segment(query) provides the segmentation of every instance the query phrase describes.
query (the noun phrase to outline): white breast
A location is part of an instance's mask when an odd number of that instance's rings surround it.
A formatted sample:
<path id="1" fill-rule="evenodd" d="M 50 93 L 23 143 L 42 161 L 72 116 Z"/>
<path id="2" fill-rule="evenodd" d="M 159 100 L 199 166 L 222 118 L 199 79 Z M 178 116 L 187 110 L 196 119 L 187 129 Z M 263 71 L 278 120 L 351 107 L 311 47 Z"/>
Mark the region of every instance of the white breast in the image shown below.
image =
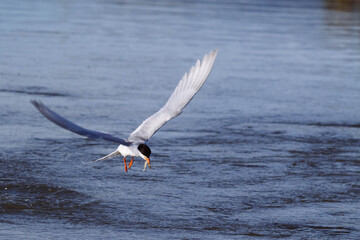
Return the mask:
<path id="1" fill-rule="evenodd" d="M 121 154 L 121 155 L 125 157 L 128 156 L 139 157 L 140 155 L 140 153 L 138 149 L 137 150 L 137 145 L 133 145 L 127 146 L 123 145 L 119 145 L 118 149 L 117 149 Z"/>

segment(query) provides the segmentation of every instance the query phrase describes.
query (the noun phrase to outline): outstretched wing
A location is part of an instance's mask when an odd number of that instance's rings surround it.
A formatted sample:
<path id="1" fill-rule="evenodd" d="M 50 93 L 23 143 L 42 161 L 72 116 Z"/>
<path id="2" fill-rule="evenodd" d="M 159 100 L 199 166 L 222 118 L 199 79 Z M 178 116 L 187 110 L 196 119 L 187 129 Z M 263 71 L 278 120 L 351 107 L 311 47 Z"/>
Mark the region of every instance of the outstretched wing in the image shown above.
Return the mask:
<path id="1" fill-rule="evenodd" d="M 125 140 L 104 132 L 86 129 L 77 125 L 74 123 L 66 119 L 48 108 L 42 103 L 38 101 L 32 99 L 31 103 L 48 119 L 59 126 L 75 133 L 86 137 L 92 139 L 97 139 L 99 138 L 113 142 L 119 143 L 123 145 L 128 145 L 128 147 L 131 143 Z"/>
<path id="2" fill-rule="evenodd" d="M 182 113 L 182 111 L 199 90 L 207 78 L 212 68 L 217 54 L 217 50 L 212 50 L 209 54 L 205 55 L 201 62 L 198 60 L 196 64 L 192 67 L 188 73 L 186 73 L 180 81 L 172 94 L 165 105 L 157 112 L 148 118 L 129 136 L 128 141 L 146 141 L 162 127 L 166 123 L 173 118 L 177 116 Z"/>

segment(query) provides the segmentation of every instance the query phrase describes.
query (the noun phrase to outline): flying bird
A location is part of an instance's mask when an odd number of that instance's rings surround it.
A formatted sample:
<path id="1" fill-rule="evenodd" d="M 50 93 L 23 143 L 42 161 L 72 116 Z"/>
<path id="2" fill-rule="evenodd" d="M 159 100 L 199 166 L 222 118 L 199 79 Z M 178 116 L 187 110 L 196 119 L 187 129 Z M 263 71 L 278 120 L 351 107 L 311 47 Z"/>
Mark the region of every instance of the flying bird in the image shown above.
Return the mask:
<path id="1" fill-rule="evenodd" d="M 213 66 L 217 54 L 217 50 L 214 50 L 204 56 L 202 61 L 198 60 L 188 73 L 185 73 L 172 94 L 164 106 L 158 111 L 147 119 L 134 131 L 130 135 L 127 139 L 123 139 L 104 132 L 87 129 L 80 126 L 66 119 L 48 108 L 41 101 L 32 100 L 31 103 L 48 119 L 59 126 L 75 133 L 91 139 L 102 139 L 114 142 L 119 143 L 118 148 L 113 152 L 103 157 L 93 161 L 94 162 L 100 161 L 120 155 L 124 156 L 123 157 L 126 173 L 131 167 L 135 157 L 140 157 L 145 160 L 144 167 L 144 172 L 147 165 L 151 168 L 150 159 L 151 150 L 147 144 L 148 140 L 166 123 L 173 118 L 181 114 L 183 110 L 199 90 L 207 78 Z M 127 167 L 126 158 L 126 157 L 131 156 L 131 161 Z"/>

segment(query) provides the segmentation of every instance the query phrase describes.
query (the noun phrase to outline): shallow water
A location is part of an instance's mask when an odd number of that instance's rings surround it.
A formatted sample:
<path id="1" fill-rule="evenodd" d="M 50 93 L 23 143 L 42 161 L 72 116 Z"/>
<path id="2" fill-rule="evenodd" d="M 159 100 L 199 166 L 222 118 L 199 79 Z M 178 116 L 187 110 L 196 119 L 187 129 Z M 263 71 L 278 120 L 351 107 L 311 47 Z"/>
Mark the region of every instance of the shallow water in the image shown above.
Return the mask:
<path id="1" fill-rule="evenodd" d="M 208 1 L 76 1 L 4 1 L 0 3 L 0 164 L 0 239 L 172 239 L 360 239 L 360 203 L 360 15 L 359 4 L 351 1 L 342 4 L 338 1 L 230 1 L 219 3 Z M 181 116 L 171 121 L 152 138 L 149 144 L 152 150 L 152 169 L 142 172 L 143 160 L 136 159 L 131 170 L 125 174 L 121 157 L 94 164 L 86 163 L 114 150 L 117 146 L 107 142 L 83 139 L 50 123 L 29 103 L 30 99 L 39 99 L 59 113 L 85 127 L 109 132 L 125 137 L 139 124 L 163 105 L 181 77 L 202 55 L 215 48 L 219 49 L 217 60 L 208 80 Z"/>

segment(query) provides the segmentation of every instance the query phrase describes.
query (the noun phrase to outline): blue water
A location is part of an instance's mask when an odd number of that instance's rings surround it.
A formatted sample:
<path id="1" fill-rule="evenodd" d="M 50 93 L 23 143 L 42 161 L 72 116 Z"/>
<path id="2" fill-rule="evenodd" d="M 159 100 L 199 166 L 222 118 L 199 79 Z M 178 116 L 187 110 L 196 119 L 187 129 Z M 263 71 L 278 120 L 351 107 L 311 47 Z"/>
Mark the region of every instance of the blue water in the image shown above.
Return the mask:
<path id="1" fill-rule="evenodd" d="M 0 239 L 314 239 L 360 239 L 360 7 L 358 1 L 223 1 L 96 1 L 23 1 L 0 2 Z M 181 115 L 164 126 L 149 142 L 152 152 L 152 169 L 142 172 L 143 160 L 137 159 L 129 172 L 125 174 L 122 159 L 117 158 L 94 164 L 86 163 L 112 152 L 118 145 L 102 141 L 87 140 L 58 127 L 41 116 L 29 101 L 37 98 L 55 111 L 87 128 L 106 131 L 125 138 L 144 120 L 163 105 L 182 76 L 204 54 L 215 48 L 219 49 L 217 60 L 207 82 Z"/>

